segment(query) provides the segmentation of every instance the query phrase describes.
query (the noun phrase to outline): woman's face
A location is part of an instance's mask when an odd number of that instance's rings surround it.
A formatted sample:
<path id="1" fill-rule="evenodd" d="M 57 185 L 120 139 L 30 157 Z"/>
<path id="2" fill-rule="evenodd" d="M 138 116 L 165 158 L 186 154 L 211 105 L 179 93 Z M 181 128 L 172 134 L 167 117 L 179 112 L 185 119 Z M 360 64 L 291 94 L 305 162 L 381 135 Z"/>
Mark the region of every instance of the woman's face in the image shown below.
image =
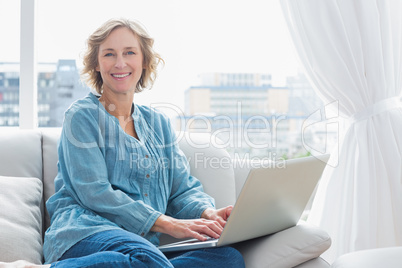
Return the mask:
<path id="1" fill-rule="evenodd" d="M 100 72 L 103 82 L 103 92 L 118 94 L 134 93 L 137 84 L 141 76 L 143 69 L 143 56 L 138 39 L 129 28 L 121 27 L 112 31 L 102 44 L 100 45 L 98 55 L 98 66 L 96 67 L 96 71 Z"/>

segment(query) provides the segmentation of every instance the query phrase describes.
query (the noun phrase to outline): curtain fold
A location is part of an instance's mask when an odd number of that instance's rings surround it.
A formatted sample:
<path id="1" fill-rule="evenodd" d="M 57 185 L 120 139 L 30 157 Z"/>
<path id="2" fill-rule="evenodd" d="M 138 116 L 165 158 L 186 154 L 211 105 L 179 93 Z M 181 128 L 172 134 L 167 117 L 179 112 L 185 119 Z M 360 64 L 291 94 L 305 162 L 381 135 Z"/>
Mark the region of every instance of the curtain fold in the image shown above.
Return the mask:
<path id="1" fill-rule="evenodd" d="M 337 167 L 327 167 L 324 171 L 308 220 L 326 230 L 330 235 L 333 242 L 331 248 L 322 256 L 331 263 L 340 255 L 357 250 L 372 248 L 402 245 L 402 111 L 400 97 L 402 85 L 402 0 L 280 0 L 292 39 L 304 70 L 316 91 L 325 103 L 338 102 L 340 116 L 350 119 L 350 126 L 341 138 L 339 151 L 331 155 L 332 163 L 338 163 Z"/>

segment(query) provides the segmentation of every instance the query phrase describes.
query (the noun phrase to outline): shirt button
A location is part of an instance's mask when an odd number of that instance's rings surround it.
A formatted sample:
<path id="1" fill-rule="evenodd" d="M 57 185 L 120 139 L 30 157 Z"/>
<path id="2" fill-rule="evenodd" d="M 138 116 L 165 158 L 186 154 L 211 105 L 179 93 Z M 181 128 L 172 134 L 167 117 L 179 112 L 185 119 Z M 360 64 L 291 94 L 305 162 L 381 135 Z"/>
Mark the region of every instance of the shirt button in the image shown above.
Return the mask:
<path id="1" fill-rule="evenodd" d="M 146 234 L 142 233 L 141 232 L 141 236 L 144 236 Z"/>
<path id="2" fill-rule="evenodd" d="M 144 194 L 145 197 L 149 196 L 147 195 L 149 194 Z"/>
<path id="3" fill-rule="evenodd" d="M 145 158 L 148 158 L 150 156 L 146 155 L 145 154 Z"/>
<path id="4" fill-rule="evenodd" d="M 148 174 L 147 173 L 146 178 L 149 178 L 151 176 Z"/>

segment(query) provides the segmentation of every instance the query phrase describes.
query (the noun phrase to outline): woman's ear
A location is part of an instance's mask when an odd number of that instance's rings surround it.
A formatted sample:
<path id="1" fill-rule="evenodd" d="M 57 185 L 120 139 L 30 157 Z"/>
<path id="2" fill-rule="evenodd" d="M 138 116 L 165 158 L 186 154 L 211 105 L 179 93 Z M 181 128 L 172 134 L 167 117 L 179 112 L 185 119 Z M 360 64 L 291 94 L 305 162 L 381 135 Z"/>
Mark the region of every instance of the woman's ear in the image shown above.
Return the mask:
<path id="1" fill-rule="evenodd" d="M 99 66 L 100 65 L 96 66 L 95 70 L 98 72 L 100 72 L 100 70 Z"/>

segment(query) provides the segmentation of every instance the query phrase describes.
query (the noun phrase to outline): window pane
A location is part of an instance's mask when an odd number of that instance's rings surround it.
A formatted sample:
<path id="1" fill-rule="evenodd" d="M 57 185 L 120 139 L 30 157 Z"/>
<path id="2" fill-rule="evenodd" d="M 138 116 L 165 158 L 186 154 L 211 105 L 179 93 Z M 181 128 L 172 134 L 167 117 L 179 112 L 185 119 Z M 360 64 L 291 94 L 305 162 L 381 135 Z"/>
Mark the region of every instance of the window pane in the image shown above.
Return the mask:
<path id="1" fill-rule="evenodd" d="M 20 39 L 19 35 L 20 29 L 20 1 L 0 1 L 0 32 L 2 36 L 0 44 L 0 126 L 19 126 L 19 57 Z"/>
<path id="2" fill-rule="evenodd" d="M 61 59 L 54 63 L 46 63 L 40 62 L 38 65 L 38 122 L 40 127 L 59 127 L 62 125 L 64 112 L 74 100 L 84 97 L 90 90 L 80 82 L 79 71 L 76 64 L 76 60 L 73 59 L 69 60 Z"/>

